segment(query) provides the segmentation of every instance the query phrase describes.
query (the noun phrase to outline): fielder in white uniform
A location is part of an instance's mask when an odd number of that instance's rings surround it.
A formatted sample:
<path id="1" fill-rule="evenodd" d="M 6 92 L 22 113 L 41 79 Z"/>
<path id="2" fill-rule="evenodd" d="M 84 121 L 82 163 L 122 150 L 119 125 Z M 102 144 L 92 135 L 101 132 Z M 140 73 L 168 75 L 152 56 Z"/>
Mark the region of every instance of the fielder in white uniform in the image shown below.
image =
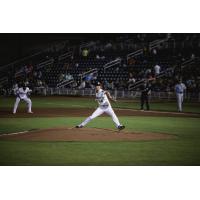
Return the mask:
<path id="1" fill-rule="evenodd" d="M 186 89 L 186 87 L 184 83 L 183 84 L 181 80 L 179 80 L 179 81 L 175 86 L 175 90 L 177 101 L 178 111 L 181 112 L 182 112 L 182 107 L 184 96 L 184 92 Z"/>
<path id="2" fill-rule="evenodd" d="M 105 113 L 112 117 L 112 119 L 116 126 L 118 130 L 121 130 L 125 128 L 125 126 L 121 125 L 116 115 L 113 110 L 109 101 L 108 98 L 114 101 L 116 101 L 111 96 L 109 92 L 102 90 L 101 85 L 99 82 L 96 87 L 96 101 L 98 102 L 99 106 L 93 113 L 93 114 L 84 121 L 79 125 L 76 126 L 76 128 L 81 128 L 83 127 L 89 122 L 93 119 Z"/>
<path id="3" fill-rule="evenodd" d="M 13 110 L 13 114 L 15 114 L 17 110 L 19 103 L 21 100 L 25 101 L 27 104 L 28 109 L 28 113 L 31 113 L 29 114 L 33 113 L 32 110 L 32 102 L 30 98 L 28 96 L 29 93 L 33 91 L 28 88 L 29 87 L 23 86 L 23 87 L 17 88 L 14 89 L 14 94 L 16 95 L 16 99 Z"/>

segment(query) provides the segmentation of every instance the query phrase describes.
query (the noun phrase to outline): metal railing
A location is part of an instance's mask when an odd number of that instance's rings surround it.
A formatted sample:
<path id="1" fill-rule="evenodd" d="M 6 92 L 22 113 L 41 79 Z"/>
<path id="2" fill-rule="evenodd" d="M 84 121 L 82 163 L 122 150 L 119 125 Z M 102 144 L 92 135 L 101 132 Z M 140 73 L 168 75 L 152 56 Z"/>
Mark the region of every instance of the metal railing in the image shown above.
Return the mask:
<path id="1" fill-rule="evenodd" d="M 54 59 L 52 59 L 54 58 L 50 59 L 46 61 L 42 62 L 37 65 L 36 66 L 37 69 L 40 69 L 46 66 L 54 63 Z"/>
<path id="2" fill-rule="evenodd" d="M 105 74 L 106 69 L 110 68 L 119 64 L 121 64 L 122 59 L 120 58 L 118 58 L 114 60 L 109 62 L 110 63 L 106 63 L 103 67 L 103 68 Z"/>
<path id="3" fill-rule="evenodd" d="M 6 77 L 4 77 L 0 79 L 0 84 L 7 83 L 8 82 L 8 78 Z"/>
<path id="4" fill-rule="evenodd" d="M 84 48 L 88 48 L 95 45 L 96 43 L 97 42 L 92 42 L 94 41 L 86 43 L 80 45 L 79 50 L 80 53 Z"/>
<path id="5" fill-rule="evenodd" d="M 73 52 L 71 51 L 66 53 L 65 53 L 61 55 L 58 57 L 58 61 L 61 61 L 72 56 L 73 56 Z"/>
<path id="6" fill-rule="evenodd" d="M 181 65 L 181 67 L 182 69 L 190 65 L 191 64 L 195 63 L 195 60 L 197 59 L 192 59 L 191 57 L 191 59 L 184 61 Z"/>
<path id="7" fill-rule="evenodd" d="M 3 71 L 5 68 L 15 66 L 13 65 L 20 64 L 22 62 L 34 57 L 39 55 L 45 52 L 50 51 L 48 50 L 52 48 L 51 47 L 56 45 L 59 44 L 64 43 L 62 42 L 66 43 L 68 41 L 65 41 L 61 42 L 55 43 L 49 46 L 38 52 L 25 57 L 20 59 L 18 59 L 12 62 L 7 64 L 0 67 L 0 71 Z"/>
<path id="8" fill-rule="evenodd" d="M 70 80 L 65 80 L 61 82 L 56 85 L 56 88 L 59 88 L 64 87 L 75 82 L 74 81 L 73 79 Z"/>
<path id="9" fill-rule="evenodd" d="M 81 82 L 83 78 L 87 75 L 91 73 L 98 73 L 98 69 L 96 68 L 94 69 L 92 69 L 88 71 L 81 74 L 79 74 L 81 80 Z"/>
<path id="10" fill-rule="evenodd" d="M 41 54 L 41 53 L 45 51 L 41 51 L 39 52 L 38 52 L 29 56 L 25 57 L 21 59 L 19 59 L 15 61 L 8 64 L 4 65 L 0 67 L 0 71 L 6 70 L 5 69 L 5 68 L 14 66 L 14 65 L 24 61 L 31 58 Z"/>
<path id="11" fill-rule="evenodd" d="M 157 79 L 166 76 L 166 74 L 167 74 L 171 71 L 172 71 L 177 67 L 179 66 L 177 64 L 176 66 L 168 68 L 160 73 L 160 74 L 156 76 Z M 143 80 L 140 80 L 133 84 L 129 85 L 129 88 L 127 89 L 132 90 L 140 86 L 144 83 L 145 79 L 141 79 Z M 184 68 L 195 62 L 195 59 L 189 59 L 187 60 L 182 63 L 181 64 L 181 68 Z"/>
<path id="12" fill-rule="evenodd" d="M 127 63 L 129 59 L 132 58 L 136 57 L 136 56 L 144 54 L 143 53 L 143 49 L 140 49 L 127 55 Z"/>
<path id="13" fill-rule="evenodd" d="M 160 44 L 164 43 L 168 41 L 167 37 L 166 39 L 159 40 L 155 40 L 155 41 L 149 43 L 149 49 L 152 50 L 152 49 L 157 47 L 161 45 Z"/>
<path id="14" fill-rule="evenodd" d="M 149 43 L 149 49 L 152 50 L 152 49 L 157 47 L 161 44 L 168 41 L 168 39 L 164 39 L 160 40 L 156 40 Z M 136 57 L 136 56 L 144 54 L 143 53 L 143 49 L 139 49 L 139 50 L 133 52 L 129 54 L 128 53 L 126 60 L 127 58 L 127 63 L 129 59 L 132 58 Z"/>

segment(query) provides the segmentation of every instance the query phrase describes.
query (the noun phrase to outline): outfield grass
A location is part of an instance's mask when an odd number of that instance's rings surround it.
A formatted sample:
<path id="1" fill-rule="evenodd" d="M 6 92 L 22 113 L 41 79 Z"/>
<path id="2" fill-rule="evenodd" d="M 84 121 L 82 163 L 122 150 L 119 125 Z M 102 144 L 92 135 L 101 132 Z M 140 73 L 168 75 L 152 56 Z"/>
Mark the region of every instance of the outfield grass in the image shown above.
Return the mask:
<path id="1" fill-rule="evenodd" d="M 32 98 L 33 106 L 33 111 L 35 107 L 36 108 L 92 108 L 96 107 L 97 103 L 95 102 L 93 97 L 89 98 L 76 98 L 58 97 L 54 98 L 50 97 L 34 97 Z M 165 111 L 170 111 L 174 112 L 177 111 L 177 107 L 176 102 L 165 102 L 161 101 L 163 102 L 152 102 L 151 104 L 151 108 L 152 110 Z M 122 100 L 118 100 L 118 102 L 111 105 L 115 108 L 140 109 L 140 103 L 137 101 L 132 101 L 130 100 L 126 101 Z M 184 102 L 184 112 L 191 112 L 200 113 L 200 103 L 190 103 L 186 102 L 185 104 Z M 15 98 L 1 98 L 0 101 L 0 109 L 3 108 L 7 107 L 8 108 L 12 108 L 15 101 Z M 19 104 L 19 109 L 20 107 L 24 107 L 26 106 L 24 102 Z"/>
<path id="2" fill-rule="evenodd" d="M 0 141 L 0 165 L 200 165 L 200 144 L 199 125 L 200 119 L 196 118 L 160 117 L 143 117 L 120 117 L 120 119 L 126 126 L 128 130 L 163 133 L 168 133 L 178 135 L 177 139 L 170 140 L 152 141 L 120 142 L 30 142 L 8 141 Z M 61 126 L 73 126 L 83 120 L 83 117 L 61 118 L 21 118 L 0 119 L 0 133 L 7 133 L 15 131 L 19 131 L 37 128 L 47 128 Z M 100 117 L 91 122 L 88 126 L 90 127 L 109 128 L 114 128 L 111 119 L 108 117 Z"/>

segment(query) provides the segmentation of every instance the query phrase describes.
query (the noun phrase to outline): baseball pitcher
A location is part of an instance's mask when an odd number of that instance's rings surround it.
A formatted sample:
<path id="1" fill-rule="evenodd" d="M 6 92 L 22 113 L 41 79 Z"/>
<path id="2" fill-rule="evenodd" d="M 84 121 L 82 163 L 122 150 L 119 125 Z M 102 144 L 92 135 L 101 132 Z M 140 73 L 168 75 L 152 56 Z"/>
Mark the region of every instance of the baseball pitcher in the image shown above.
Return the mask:
<path id="1" fill-rule="evenodd" d="M 116 115 L 113 110 L 109 101 L 109 99 L 116 101 L 116 100 L 112 98 L 109 92 L 103 90 L 101 84 L 99 83 L 97 83 L 96 88 L 96 101 L 98 102 L 99 106 L 93 113 L 93 114 L 84 121 L 79 125 L 76 126 L 76 128 L 81 128 L 83 127 L 89 122 L 93 119 L 105 113 L 112 117 L 112 119 L 115 124 L 117 129 L 120 130 L 124 129 L 126 127 L 122 125 L 121 125 Z"/>

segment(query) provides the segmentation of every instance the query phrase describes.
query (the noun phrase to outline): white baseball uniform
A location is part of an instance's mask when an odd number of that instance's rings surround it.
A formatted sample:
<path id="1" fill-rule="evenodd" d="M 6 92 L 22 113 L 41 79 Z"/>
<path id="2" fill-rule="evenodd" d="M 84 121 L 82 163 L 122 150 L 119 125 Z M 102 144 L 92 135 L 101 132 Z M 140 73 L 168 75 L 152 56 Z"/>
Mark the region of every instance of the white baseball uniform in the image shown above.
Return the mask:
<path id="1" fill-rule="evenodd" d="M 31 99 L 26 95 L 32 91 L 33 90 L 30 90 L 27 86 L 25 89 L 21 87 L 15 91 L 15 95 L 17 95 L 16 100 L 14 106 L 13 113 L 15 114 L 17 110 L 18 106 L 18 105 L 20 101 L 21 100 L 25 101 L 27 104 L 28 109 L 28 113 L 30 113 L 33 111 L 31 110 L 32 104 Z"/>
<path id="2" fill-rule="evenodd" d="M 115 123 L 116 127 L 121 126 L 121 125 L 117 117 L 112 108 L 105 91 L 101 89 L 96 93 L 96 99 L 99 105 L 99 107 L 95 110 L 91 116 L 87 118 L 84 122 L 83 122 L 78 126 L 84 126 L 93 119 L 103 114 L 104 113 L 105 113 L 112 117 L 113 122 Z"/>
<path id="3" fill-rule="evenodd" d="M 180 112 L 182 112 L 182 106 L 184 94 L 184 90 L 186 90 L 186 88 L 185 84 L 181 83 L 177 84 L 175 86 L 175 91 L 177 100 L 178 110 Z"/>

